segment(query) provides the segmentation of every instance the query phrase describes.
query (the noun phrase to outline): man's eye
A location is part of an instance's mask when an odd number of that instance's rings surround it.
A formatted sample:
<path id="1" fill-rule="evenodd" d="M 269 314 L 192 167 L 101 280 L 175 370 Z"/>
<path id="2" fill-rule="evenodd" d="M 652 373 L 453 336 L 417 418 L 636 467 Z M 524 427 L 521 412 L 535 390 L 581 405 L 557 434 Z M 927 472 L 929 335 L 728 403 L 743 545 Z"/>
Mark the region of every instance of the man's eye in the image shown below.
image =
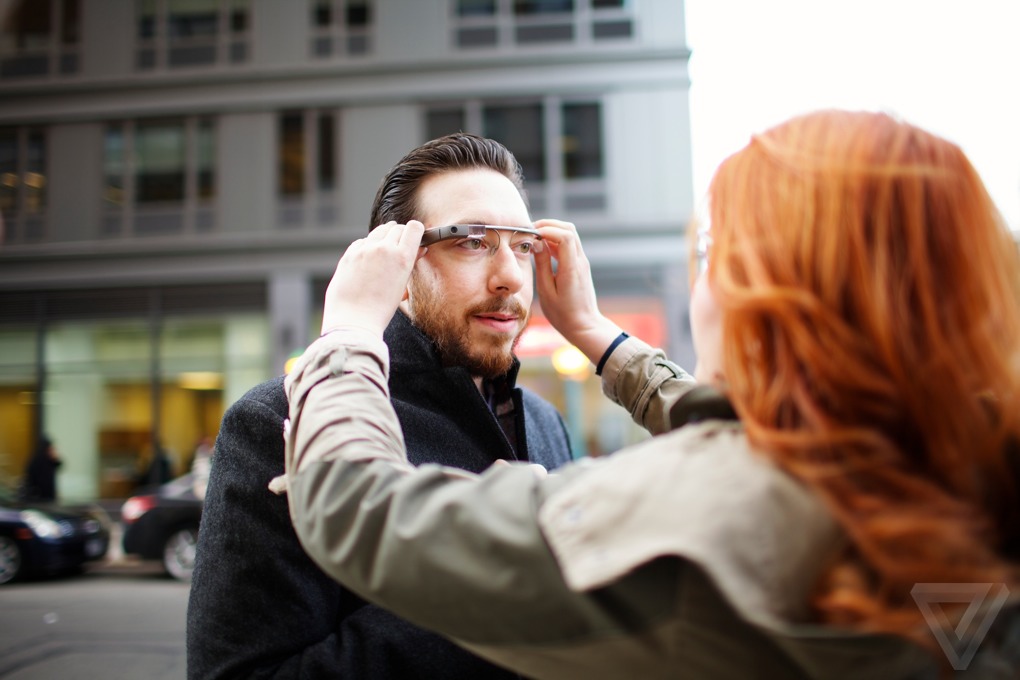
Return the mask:
<path id="1" fill-rule="evenodd" d="M 459 243 L 459 247 L 467 250 L 476 251 L 482 250 L 488 246 L 483 240 L 477 239 L 466 239 Z"/>
<path id="2" fill-rule="evenodd" d="M 533 241 L 522 241 L 514 244 L 513 247 L 514 251 L 520 254 L 530 254 L 532 250 L 533 246 Z"/>

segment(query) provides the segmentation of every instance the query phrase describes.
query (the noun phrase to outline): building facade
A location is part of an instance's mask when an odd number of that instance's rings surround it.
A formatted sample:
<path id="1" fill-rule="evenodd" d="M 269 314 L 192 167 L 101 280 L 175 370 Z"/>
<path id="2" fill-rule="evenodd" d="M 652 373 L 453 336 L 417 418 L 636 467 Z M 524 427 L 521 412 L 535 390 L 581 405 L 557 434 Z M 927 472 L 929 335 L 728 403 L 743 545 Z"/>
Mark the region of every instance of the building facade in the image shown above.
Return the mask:
<path id="1" fill-rule="evenodd" d="M 49 433 L 64 456 L 59 483 L 62 498 L 118 497 L 129 493 L 156 450 L 165 450 L 176 473 L 185 471 L 196 443 L 215 433 L 224 409 L 254 384 L 283 371 L 287 360 L 317 334 L 323 290 L 343 248 L 366 233 L 371 203 L 382 174 L 408 150 L 435 136 L 460 129 L 493 137 L 510 147 L 524 167 L 533 218 L 556 217 L 576 223 L 584 238 L 603 308 L 630 330 L 664 346 L 683 362 L 693 358 L 686 319 L 687 279 L 685 228 L 692 211 L 687 51 L 682 0 L 10 0 L 0 3 L 0 433 L 0 475 L 18 477 L 39 432 Z M 563 408 L 588 451 L 613 449 L 637 437 L 620 408 L 604 403 L 594 378 L 568 381 L 555 372 L 550 357 L 561 343 L 538 316 L 521 345 L 523 381 Z"/>

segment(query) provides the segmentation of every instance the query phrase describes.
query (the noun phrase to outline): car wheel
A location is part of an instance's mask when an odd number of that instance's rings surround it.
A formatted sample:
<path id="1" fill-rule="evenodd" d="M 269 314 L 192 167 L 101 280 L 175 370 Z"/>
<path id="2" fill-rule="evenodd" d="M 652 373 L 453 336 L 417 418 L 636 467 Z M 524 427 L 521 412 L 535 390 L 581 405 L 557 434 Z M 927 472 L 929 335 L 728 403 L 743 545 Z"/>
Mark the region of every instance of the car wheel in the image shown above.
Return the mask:
<path id="1" fill-rule="evenodd" d="M 197 539 L 198 531 L 197 527 L 184 527 L 175 531 L 169 536 L 164 545 L 163 558 L 163 564 L 167 573 L 174 578 L 183 581 L 190 581 L 195 561 Z"/>
<path id="2" fill-rule="evenodd" d="M 17 544 L 12 538 L 5 536 L 0 536 L 0 584 L 6 583 L 14 579 L 20 572 L 22 565 L 22 558 L 21 551 Z"/>

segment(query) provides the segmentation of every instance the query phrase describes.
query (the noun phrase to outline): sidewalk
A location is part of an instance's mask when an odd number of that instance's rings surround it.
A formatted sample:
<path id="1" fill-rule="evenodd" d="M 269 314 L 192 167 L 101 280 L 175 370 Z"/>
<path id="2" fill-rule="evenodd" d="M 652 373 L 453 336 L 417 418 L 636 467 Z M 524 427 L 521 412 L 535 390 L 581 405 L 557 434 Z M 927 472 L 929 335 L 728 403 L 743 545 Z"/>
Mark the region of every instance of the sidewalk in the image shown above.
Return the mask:
<path id="1" fill-rule="evenodd" d="M 0 612 L 0 680 L 48 680 L 58 678 L 82 680 L 183 680 L 186 676 L 186 613 L 189 591 L 187 585 L 166 577 L 159 562 L 126 558 L 117 549 L 110 558 L 89 564 L 84 573 L 65 577 L 43 578 L 5 585 Z"/>

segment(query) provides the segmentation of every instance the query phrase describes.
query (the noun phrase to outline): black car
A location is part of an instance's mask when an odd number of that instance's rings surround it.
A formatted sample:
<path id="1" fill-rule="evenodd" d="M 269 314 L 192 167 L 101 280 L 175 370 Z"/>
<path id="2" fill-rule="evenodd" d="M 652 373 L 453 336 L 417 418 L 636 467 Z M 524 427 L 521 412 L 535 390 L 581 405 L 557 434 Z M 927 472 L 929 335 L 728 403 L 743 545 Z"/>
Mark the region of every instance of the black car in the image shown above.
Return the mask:
<path id="1" fill-rule="evenodd" d="M 0 485 L 0 585 L 22 576 L 79 572 L 88 562 L 103 559 L 109 546 L 110 522 L 102 508 L 89 506 L 68 506 L 45 502 L 32 502 L 20 500 L 15 490 L 7 485 Z"/>
<path id="2" fill-rule="evenodd" d="M 194 493 L 192 475 L 188 474 L 157 487 L 149 493 L 140 494 L 127 499 L 122 506 L 121 517 L 124 530 L 122 543 L 124 553 L 147 559 L 159 559 L 170 576 L 183 581 L 190 581 L 194 565 L 196 544 L 203 503 Z"/>

